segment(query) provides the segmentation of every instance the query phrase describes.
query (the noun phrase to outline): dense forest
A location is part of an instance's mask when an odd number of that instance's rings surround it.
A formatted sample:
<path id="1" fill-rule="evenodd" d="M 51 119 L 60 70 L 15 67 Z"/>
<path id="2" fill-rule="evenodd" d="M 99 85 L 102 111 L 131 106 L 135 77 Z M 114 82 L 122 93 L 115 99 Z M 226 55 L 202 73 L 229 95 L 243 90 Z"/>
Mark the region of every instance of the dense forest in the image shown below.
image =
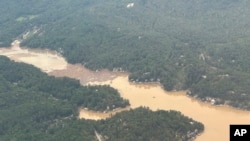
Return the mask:
<path id="1" fill-rule="evenodd" d="M 108 119 L 104 121 L 104 119 L 98 123 L 106 123 L 96 128 L 97 131 L 102 134 L 103 138 L 112 141 L 132 141 L 136 138 L 136 141 L 183 141 L 192 140 L 199 132 L 204 130 L 204 126 L 199 123 L 194 123 L 192 119 L 188 119 L 182 116 L 179 112 L 173 111 L 159 111 L 153 112 L 146 108 L 137 108 L 139 109 L 123 112 L 118 114 L 113 118 Z"/>
<path id="2" fill-rule="evenodd" d="M 167 137 L 174 141 L 179 140 L 189 140 L 204 130 L 203 125 L 184 116 L 177 112 L 171 111 L 163 111 L 153 112 L 146 108 L 140 108 L 122 113 L 118 114 L 110 119 L 100 121 L 82 120 L 78 119 L 78 107 L 83 106 L 96 110 L 106 110 L 101 107 L 106 107 L 110 104 L 122 107 L 128 105 L 128 101 L 120 99 L 118 92 L 108 86 L 81 86 L 78 81 L 67 78 L 57 78 L 49 76 L 32 66 L 27 64 L 14 62 L 5 57 L 0 56 L 0 141 L 83 141 L 97 141 L 95 132 L 106 137 L 106 136 L 113 140 L 119 140 L 118 135 L 128 141 L 138 141 L 136 134 L 140 134 L 141 138 L 145 141 L 152 139 L 162 141 L 162 138 Z M 149 133 L 147 128 L 151 128 L 155 132 Z M 134 133 L 135 129 L 138 132 Z M 148 127 L 146 128 L 139 128 L 141 127 Z M 108 141 L 110 139 L 104 139 Z"/>
<path id="3" fill-rule="evenodd" d="M 190 95 L 205 100 L 213 99 L 216 104 L 228 104 L 239 108 L 250 109 L 250 76 L 249 49 L 250 27 L 249 29 L 250 18 L 249 11 L 250 1 L 244 0 L 198 0 L 180 1 L 172 0 L 140 0 L 132 1 L 132 6 L 128 1 L 112 0 L 103 1 L 99 0 L 92 1 L 88 0 L 67 0 L 53 1 L 45 0 L 41 1 L 29 0 L 25 0 L 19 1 L 15 0 L 9 1 L 5 0 L 1 2 L 0 11 L 1 15 L 0 24 L 0 46 L 8 46 L 16 38 L 23 38 L 22 45 L 34 48 L 48 48 L 60 52 L 71 63 L 80 63 L 93 70 L 107 68 L 111 70 L 130 71 L 129 81 L 146 82 L 157 81 L 161 83 L 166 90 L 173 90 L 188 89 Z"/>
<path id="4" fill-rule="evenodd" d="M 23 100 L 18 98 L 20 97 L 28 100 L 32 100 L 27 97 L 32 97 L 33 94 L 38 93 L 35 95 L 44 95 L 44 98 L 48 99 L 48 103 L 51 101 L 56 101 L 60 100 L 63 101 L 67 101 L 72 104 L 74 108 L 81 107 L 85 107 L 92 110 L 99 111 L 112 110 L 119 107 L 123 108 L 129 105 L 128 101 L 121 98 L 117 90 L 114 89 L 109 86 L 81 86 L 79 81 L 73 79 L 67 78 L 57 78 L 50 76 L 48 76 L 44 73 L 43 73 L 38 69 L 25 64 L 16 64 L 12 62 L 4 57 L 0 57 L 0 74 L 2 81 L 6 81 L 12 84 L 12 87 L 8 87 L 3 84 L 1 89 L 4 93 L 1 106 L 6 107 L 10 106 L 7 104 L 16 103 L 13 101 L 9 101 L 8 96 L 11 93 L 13 93 L 16 100 Z M 71 107 L 66 105 L 65 110 L 65 114 L 69 115 L 74 114 Z M 21 91 L 23 89 L 29 91 L 29 95 Z M 39 100 L 39 98 L 35 100 Z"/>

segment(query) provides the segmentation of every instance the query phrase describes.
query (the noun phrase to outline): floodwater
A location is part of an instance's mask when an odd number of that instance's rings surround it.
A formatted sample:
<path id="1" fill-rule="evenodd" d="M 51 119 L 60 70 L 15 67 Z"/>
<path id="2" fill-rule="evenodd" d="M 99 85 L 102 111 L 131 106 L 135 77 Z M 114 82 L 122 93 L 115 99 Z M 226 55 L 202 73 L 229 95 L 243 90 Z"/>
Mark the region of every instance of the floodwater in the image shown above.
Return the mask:
<path id="1" fill-rule="evenodd" d="M 49 75 L 57 76 L 58 77 L 62 77 L 66 76 L 72 78 L 80 80 L 80 82 L 82 85 L 86 85 L 87 83 L 96 81 L 101 82 L 108 81 L 106 80 L 111 80 L 123 74 L 119 72 L 111 72 L 107 70 L 96 71 L 92 71 L 79 64 L 71 65 L 73 64 L 68 64 L 66 69 L 57 70 L 49 72 Z"/>
<path id="2" fill-rule="evenodd" d="M 96 112 L 83 109 L 79 111 L 79 118 L 95 119 L 95 120 L 108 118 L 118 112 L 132 108 L 143 106 L 148 107 L 153 110 L 176 110 L 193 119 L 203 123 L 205 127 L 205 131 L 201 135 L 196 138 L 196 141 L 229 141 L 229 124 L 250 124 L 250 112 L 241 110 L 226 106 L 215 106 L 208 103 L 201 102 L 185 95 L 186 91 L 168 92 L 164 91 L 160 85 L 156 83 L 146 84 L 145 83 L 137 84 L 128 82 L 128 74 L 124 73 L 112 72 L 105 70 L 95 72 L 87 69 L 83 66 L 79 64 L 75 65 L 71 65 L 66 62 L 64 58 L 57 54 L 46 51 L 42 51 L 27 49 L 23 49 L 18 46 L 18 42 L 14 42 L 11 48 L 0 48 L 0 55 L 4 55 L 7 56 L 13 60 L 26 63 L 31 64 L 52 75 L 57 76 L 66 76 L 80 80 L 83 85 L 88 84 L 92 85 L 99 84 L 108 84 L 117 89 L 120 93 L 122 97 L 129 100 L 131 105 L 129 108 L 117 110 L 113 112 L 105 113 Z"/>
<path id="3" fill-rule="evenodd" d="M 179 111 L 186 116 L 193 118 L 193 119 L 203 123 L 205 127 L 205 131 L 201 135 L 196 138 L 196 141 L 229 141 L 229 124 L 250 124 L 250 112 L 246 111 L 238 110 L 228 106 L 218 106 L 212 105 L 208 103 L 201 102 L 193 98 L 187 96 L 185 91 L 168 92 L 163 90 L 159 84 L 135 84 L 128 81 L 128 76 L 120 76 L 110 81 L 102 82 L 91 82 L 91 84 L 109 84 L 113 87 L 119 90 L 122 97 L 130 100 L 131 108 L 135 108 L 140 106 L 144 106 L 148 107 L 153 110 L 175 110 Z"/>
<path id="4" fill-rule="evenodd" d="M 128 110 L 131 108 L 129 107 L 125 107 L 127 108 L 122 108 L 114 109 L 113 111 L 103 112 L 98 112 L 90 110 L 84 108 L 80 108 L 79 111 L 79 118 L 81 119 L 85 118 L 83 119 L 99 120 L 108 118 L 116 114 L 117 113 Z"/>
<path id="5" fill-rule="evenodd" d="M 15 61 L 19 62 L 23 62 L 29 64 L 31 64 L 39 68 L 43 71 L 48 73 L 49 72 L 56 70 L 61 70 L 66 68 L 67 67 L 67 63 L 64 58 L 55 53 L 49 52 L 47 49 L 46 51 L 42 50 L 33 50 L 22 48 L 19 47 L 20 41 L 16 40 L 12 43 L 12 47 L 10 48 L 0 48 L 0 55 L 2 55 L 6 56 Z"/>

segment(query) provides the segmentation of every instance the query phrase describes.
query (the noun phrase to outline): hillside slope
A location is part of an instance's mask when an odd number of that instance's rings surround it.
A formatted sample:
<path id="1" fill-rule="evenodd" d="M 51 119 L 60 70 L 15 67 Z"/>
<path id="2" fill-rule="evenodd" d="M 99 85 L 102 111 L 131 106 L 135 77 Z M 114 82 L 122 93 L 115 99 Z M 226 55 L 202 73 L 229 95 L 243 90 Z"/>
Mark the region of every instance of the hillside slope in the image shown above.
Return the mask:
<path id="1" fill-rule="evenodd" d="M 149 127 L 156 132 L 149 133 L 148 128 L 140 128 L 136 134 L 140 134 L 144 141 L 149 141 L 150 137 L 160 141 L 164 135 L 172 140 L 188 140 L 195 137 L 204 130 L 204 126 L 200 123 L 182 115 L 181 113 L 173 111 L 163 111 L 153 112 L 145 108 L 139 108 L 118 114 L 106 120 L 98 121 L 79 119 L 77 113 L 79 106 L 84 105 L 90 109 L 99 110 L 103 110 L 102 107 L 106 107 L 110 104 L 124 104 L 125 106 L 129 103 L 120 98 L 117 91 L 107 86 L 81 86 L 79 82 L 75 80 L 67 78 L 56 78 L 45 74 L 33 66 L 22 63 L 17 63 L 12 61 L 5 57 L 0 56 L 0 140 L 3 141 L 80 141 L 96 141 L 95 129 L 108 135 L 110 139 L 121 140 L 138 141 L 138 137 L 134 135 L 134 130 L 138 129 L 138 123 L 142 127 Z M 112 122 L 122 120 L 127 121 L 130 130 L 125 126 L 117 132 L 116 128 L 122 123 Z M 115 135 L 119 132 L 120 138 Z M 162 136 L 157 135 L 162 133 Z"/>
<path id="2" fill-rule="evenodd" d="M 104 68 L 129 71 L 131 73 L 129 79 L 132 81 L 159 81 L 167 90 L 180 89 L 189 89 L 191 95 L 208 101 L 210 97 L 214 98 L 216 104 L 221 104 L 225 103 L 237 107 L 250 110 L 250 88 L 249 90 L 250 78 L 249 48 L 250 30 L 249 26 L 250 20 L 249 10 L 250 2 L 246 0 L 212 0 L 208 1 L 204 0 L 192 0 L 188 1 L 164 0 L 134 0 L 130 1 L 110 0 L 103 1 L 99 0 L 92 1 L 88 0 L 35 1 L 22 0 L 24 1 L 8 1 L 4 0 L 0 7 L 1 18 L 0 37 L 1 46 L 8 46 L 14 38 L 20 37 L 25 33 L 27 33 L 22 45 L 37 48 L 48 48 L 56 50 L 64 55 L 70 63 L 81 63 L 92 69 L 100 69 Z"/>

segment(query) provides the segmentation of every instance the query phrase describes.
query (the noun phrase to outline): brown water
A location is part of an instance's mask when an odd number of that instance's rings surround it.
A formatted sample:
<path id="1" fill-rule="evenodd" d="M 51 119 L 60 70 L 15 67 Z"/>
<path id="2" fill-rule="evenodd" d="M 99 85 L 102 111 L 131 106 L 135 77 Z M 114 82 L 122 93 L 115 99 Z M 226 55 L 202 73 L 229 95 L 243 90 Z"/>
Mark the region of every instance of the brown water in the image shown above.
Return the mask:
<path id="1" fill-rule="evenodd" d="M 2 55 L 6 56 L 15 61 L 19 62 L 23 62 L 29 64 L 31 64 L 39 68 L 43 71 L 48 73 L 49 72 L 56 70 L 61 70 L 66 69 L 67 65 L 67 63 L 64 58 L 55 53 L 53 53 L 47 50 L 46 51 L 42 50 L 35 50 L 20 48 L 19 45 L 20 42 L 16 40 L 12 43 L 12 47 L 10 48 L 0 48 L 0 55 Z"/>
<path id="2" fill-rule="evenodd" d="M 116 109 L 112 111 L 104 112 L 98 112 L 90 110 L 88 110 L 83 108 L 79 109 L 79 117 L 80 119 L 84 118 L 85 119 L 98 120 L 105 119 L 110 117 L 116 114 L 117 113 L 127 110 L 131 109 L 129 108 L 131 107 L 125 107 L 127 108 L 122 108 Z"/>
<path id="3" fill-rule="evenodd" d="M 153 110 L 163 109 L 164 110 L 175 110 L 179 111 L 185 115 L 203 123 L 205 126 L 205 131 L 201 135 L 197 137 L 196 141 L 229 141 L 229 124 L 250 124 L 250 112 L 239 110 L 226 106 L 215 106 L 208 103 L 201 102 L 195 99 L 185 96 L 186 91 L 168 92 L 164 91 L 159 84 L 136 84 L 128 82 L 128 75 L 124 73 L 114 73 L 106 70 L 95 72 L 89 70 L 80 65 L 71 65 L 66 63 L 65 59 L 57 54 L 46 51 L 40 51 L 28 49 L 23 49 L 19 48 L 18 43 L 14 43 L 12 47 L 7 49 L 5 48 L 0 49 L 0 55 L 4 55 L 16 61 L 32 64 L 51 75 L 60 76 L 67 76 L 73 78 L 79 79 L 82 84 L 108 84 L 117 89 L 118 89 L 122 97 L 129 100 L 131 104 L 131 108 L 135 108 L 141 106 L 146 106 Z M 108 118 L 120 110 L 108 113 L 99 113 L 82 109 L 79 113 L 79 118 L 98 119 Z"/>
<path id="4" fill-rule="evenodd" d="M 197 137 L 196 141 L 229 141 L 229 124 L 250 124 L 250 112 L 235 109 L 231 107 L 225 106 L 215 106 L 208 103 L 201 102 L 193 98 L 187 97 L 185 91 L 167 92 L 162 89 L 160 85 L 156 84 L 136 84 L 128 82 L 128 76 L 119 76 L 111 81 L 102 82 L 102 83 L 98 82 L 90 83 L 93 84 L 109 84 L 120 91 L 122 98 L 129 99 L 131 106 L 131 108 L 135 108 L 140 106 L 144 106 L 148 107 L 153 110 L 175 110 L 179 111 L 185 115 L 203 123 L 205 127 L 205 132 L 201 134 L 201 135 Z"/>

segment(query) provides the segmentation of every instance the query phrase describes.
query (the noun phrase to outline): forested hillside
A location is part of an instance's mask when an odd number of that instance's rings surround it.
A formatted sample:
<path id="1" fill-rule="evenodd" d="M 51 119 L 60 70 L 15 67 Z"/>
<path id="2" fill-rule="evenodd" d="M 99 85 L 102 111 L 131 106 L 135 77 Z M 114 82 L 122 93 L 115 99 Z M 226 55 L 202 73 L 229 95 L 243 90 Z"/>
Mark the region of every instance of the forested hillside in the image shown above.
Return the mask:
<path id="1" fill-rule="evenodd" d="M 129 1 L 111 0 L 69 0 L 51 1 L 47 0 L 39 1 L 32 0 L 12 1 L 2 0 L 0 8 L 1 17 L 0 38 L 1 46 L 8 46 L 14 38 L 20 38 L 25 34 L 22 45 L 35 48 L 47 48 L 55 50 L 63 54 L 70 63 L 81 63 L 92 69 L 100 69 L 104 68 L 129 71 L 131 81 L 140 81 L 144 82 L 155 81 L 159 81 L 167 90 L 182 89 L 189 89 L 193 96 L 206 100 L 210 100 L 209 97 L 215 98 L 215 104 L 221 104 L 226 103 L 239 108 L 250 109 L 250 91 L 249 87 L 250 83 L 250 66 L 249 59 L 250 47 L 250 30 L 249 26 L 250 20 L 250 1 L 244 0 L 188 0 L 190 1 L 182 0 L 133 0 Z"/>
<path id="2" fill-rule="evenodd" d="M 172 111 L 167 111 L 169 112 L 158 110 L 160 111 L 153 112 L 148 109 L 140 107 L 135 110 L 132 110 L 124 112 L 118 114 L 113 118 L 108 119 L 104 121 L 100 121 L 99 123 L 105 123 L 105 125 L 102 125 L 96 128 L 97 131 L 103 135 L 103 137 L 109 141 L 132 141 L 136 139 L 136 141 L 186 141 L 194 139 L 195 136 L 204 130 L 204 126 L 199 123 L 194 123 L 192 120 L 182 116 L 180 112 Z"/>
<path id="3" fill-rule="evenodd" d="M 9 101 L 8 96 L 11 92 L 16 100 L 38 100 L 43 95 L 45 99 L 47 99 L 48 104 L 52 101 L 60 102 L 61 101 L 67 101 L 70 105 L 65 104 L 64 113 L 69 116 L 69 115 L 74 114 L 78 107 L 85 107 L 92 110 L 99 111 L 112 110 L 115 108 L 123 108 L 130 105 L 128 101 L 121 98 L 118 91 L 108 86 L 81 86 L 79 81 L 73 79 L 67 78 L 56 78 L 51 76 L 47 76 L 46 74 L 41 72 L 40 70 L 29 65 L 16 63 L 12 62 L 5 57 L 0 56 L 0 73 L 1 79 L 6 86 L 2 84 L 1 90 L 4 95 L 0 105 L 3 107 L 9 107 L 9 104 L 15 103 L 15 101 Z M 32 99 L 33 94 L 38 95 L 38 99 Z M 22 92 L 22 90 L 29 91 L 29 95 Z M 31 99 L 27 98 L 31 96 Z"/>
<path id="4" fill-rule="evenodd" d="M 110 139 L 115 140 L 119 139 L 117 135 L 129 141 L 138 141 L 138 137 L 133 134 L 134 130 L 139 128 L 138 123 L 142 127 L 149 127 L 156 132 L 148 133 L 147 128 L 141 128 L 137 132 L 142 137 L 144 141 L 150 140 L 149 136 L 156 141 L 162 141 L 162 137 L 157 135 L 160 133 L 165 133 L 161 136 L 170 136 L 172 141 L 181 140 L 187 140 L 194 137 L 205 129 L 203 125 L 184 116 L 177 112 L 171 111 L 167 112 L 165 111 L 153 112 L 145 108 L 140 108 L 122 113 L 107 120 L 98 122 L 87 120 L 80 120 L 77 116 L 78 107 L 82 105 L 95 110 L 102 110 L 110 104 L 122 107 L 129 103 L 121 99 L 117 91 L 107 86 L 80 86 L 78 81 L 67 78 L 57 78 L 49 76 L 30 65 L 11 61 L 5 57 L 0 56 L 0 141 L 84 141 L 97 141 L 95 133 L 96 130 L 102 134 L 108 135 Z M 127 126 L 126 126 L 111 121 L 123 121 L 124 125 L 127 120 Z M 121 127 L 118 132 L 115 128 Z M 126 129 L 129 125 L 130 130 Z M 105 102 L 108 98 L 109 102 Z"/>

